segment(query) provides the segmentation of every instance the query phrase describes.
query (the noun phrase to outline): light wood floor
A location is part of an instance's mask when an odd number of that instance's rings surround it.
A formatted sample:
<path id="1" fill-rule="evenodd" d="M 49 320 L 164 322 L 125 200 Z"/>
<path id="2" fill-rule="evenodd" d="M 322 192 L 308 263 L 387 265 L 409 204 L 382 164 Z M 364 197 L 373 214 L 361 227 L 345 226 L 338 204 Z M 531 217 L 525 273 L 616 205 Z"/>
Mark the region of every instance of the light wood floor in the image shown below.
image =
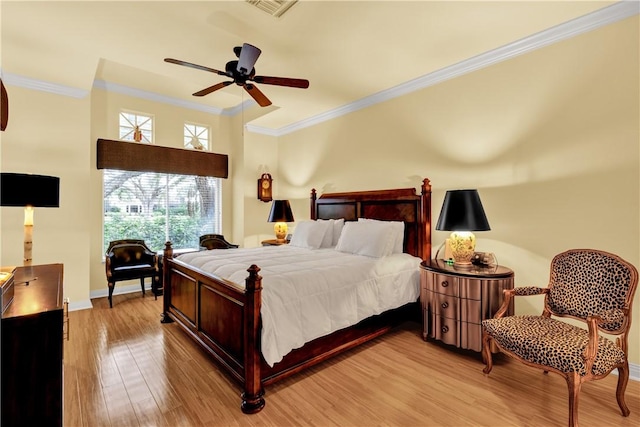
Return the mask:
<path id="1" fill-rule="evenodd" d="M 483 375 L 481 357 L 472 352 L 460 352 L 434 342 L 423 342 L 419 325 L 409 323 L 370 343 L 266 389 L 266 408 L 256 415 L 244 415 L 240 410 L 240 386 L 220 370 L 176 325 L 160 323 L 162 300 L 135 294 L 114 296 L 114 308 L 110 310 L 106 299 L 93 299 L 94 309 L 70 312 L 70 340 L 65 342 L 64 365 L 64 425 L 69 427 L 92 426 L 476 426 L 566 426 L 568 418 L 566 382 L 560 376 L 529 368 L 500 355 L 495 358 L 495 365 L 490 375 Z M 622 418 L 615 397 L 616 375 L 609 375 L 606 379 L 584 384 L 580 398 L 579 419 L 582 427 L 621 426 L 640 426 L 640 382 L 630 381 L 625 396 L 632 415 Z"/>

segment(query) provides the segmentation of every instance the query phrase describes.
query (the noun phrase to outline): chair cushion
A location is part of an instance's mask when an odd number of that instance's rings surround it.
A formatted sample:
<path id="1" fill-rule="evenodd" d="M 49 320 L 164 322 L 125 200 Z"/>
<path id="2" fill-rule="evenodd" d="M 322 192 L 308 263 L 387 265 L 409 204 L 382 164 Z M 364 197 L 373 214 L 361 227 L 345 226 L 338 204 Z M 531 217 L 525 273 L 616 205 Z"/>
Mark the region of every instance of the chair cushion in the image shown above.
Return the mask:
<path id="1" fill-rule="evenodd" d="M 156 275 L 156 270 L 154 266 L 147 264 L 140 264 L 138 265 L 133 265 L 123 266 L 117 267 L 112 269 L 112 280 L 126 280 L 138 278 L 143 277 L 148 277 Z"/>
<path id="2" fill-rule="evenodd" d="M 509 316 L 503 318 L 483 320 L 482 324 L 485 331 L 504 349 L 529 362 L 554 368 L 563 373 L 577 372 L 581 376 L 587 375 L 583 354 L 589 340 L 587 330 L 556 319 L 539 316 Z M 591 374 L 598 375 L 605 374 L 625 362 L 625 354 L 614 342 L 600 335 L 598 342 L 598 350 Z"/>

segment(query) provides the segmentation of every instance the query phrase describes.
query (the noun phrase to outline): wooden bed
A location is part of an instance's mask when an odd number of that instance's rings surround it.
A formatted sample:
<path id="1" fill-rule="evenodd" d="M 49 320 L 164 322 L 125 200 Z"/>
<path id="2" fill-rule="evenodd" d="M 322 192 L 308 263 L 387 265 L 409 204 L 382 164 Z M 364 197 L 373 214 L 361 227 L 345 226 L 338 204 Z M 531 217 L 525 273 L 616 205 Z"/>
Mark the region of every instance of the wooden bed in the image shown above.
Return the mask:
<path id="1" fill-rule="evenodd" d="M 366 319 L 355 325 L 316 339 L 289 353 L 271 368 L 262 357 L 260 342 L 261 279 L 259 266 L 248 266 L 248 275 L 243 286 L 215 276 L 189 266 L 173 256 L 172 244 L 168 241 L 164 250 L 163 269 L 164 291 L 163 323 L 175 322 L 243 386 L 241 409 L 245 413 L 257 413 L 265 406 L 264 387 L 381 335 L 419 311 L 417 302 Z M 431 187 L 428 179 L 424 179 L 420 195 L 413 188 L 403 189 L 324 194 L 317 198 L 315 188 L 310 197 L 311 219 L 334 219 L 343 218 L 347 221 L 363 218 L 405 222 L 404 251 L 423 259 L 429 258 L 431 253 Z"/>

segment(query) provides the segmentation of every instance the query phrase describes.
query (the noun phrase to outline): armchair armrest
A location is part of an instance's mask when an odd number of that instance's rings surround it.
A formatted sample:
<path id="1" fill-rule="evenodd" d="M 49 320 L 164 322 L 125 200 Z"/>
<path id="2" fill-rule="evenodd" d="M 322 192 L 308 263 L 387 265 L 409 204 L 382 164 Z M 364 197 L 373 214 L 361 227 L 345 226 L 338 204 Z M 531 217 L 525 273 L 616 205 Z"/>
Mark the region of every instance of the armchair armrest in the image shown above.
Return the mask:
<path id="1" fill-rule="evenodd" d="M 618 308 L 614 308 L 596 314 L 591 317 L 597 318 L 597 326 L 609 332 L 612 332 L 620 329 L 624 324 L 626 318 L 628 314 L 622 309 Z"/>
<path id="2" fill-rule="evenodd" d="M 540 295 L 545 294 L 549 292 L 549 288 L 543 288 L 532 286 L 527 286 L 523 287 L 520 287 L 514 288 L 515 294 L 517 296 L 525 296 Z"/>
<path id="3" fill-rule="evenodd" d="M 549 290 L 548 288 L 544 288 L 529 286 L 525 287 L 518 287 L 511 289 L 507 289 L 503 291 L 504 297 L 502 304 L 498 310 L 493 317 L 496 318 L 500 318 L 504 316 L 508 309 L 510 304 L 513 297 L 518 296 L 528 296 L 548 294 Z"/>

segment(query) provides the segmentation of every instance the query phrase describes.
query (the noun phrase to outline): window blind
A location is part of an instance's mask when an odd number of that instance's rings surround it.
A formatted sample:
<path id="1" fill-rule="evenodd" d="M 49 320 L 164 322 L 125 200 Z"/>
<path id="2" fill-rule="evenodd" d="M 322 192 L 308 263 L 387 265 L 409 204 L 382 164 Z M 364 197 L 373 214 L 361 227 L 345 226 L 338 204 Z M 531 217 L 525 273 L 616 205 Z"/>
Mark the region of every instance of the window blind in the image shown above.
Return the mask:
<path id="1" fill-rule="evenodd" d="M 152 172 L 224 178 L 228 178 L 228 155 L 189 149 L 184 149 L 105 139 L 97 139 L 97 169 L 111 169 L 142 172 Z"/>

